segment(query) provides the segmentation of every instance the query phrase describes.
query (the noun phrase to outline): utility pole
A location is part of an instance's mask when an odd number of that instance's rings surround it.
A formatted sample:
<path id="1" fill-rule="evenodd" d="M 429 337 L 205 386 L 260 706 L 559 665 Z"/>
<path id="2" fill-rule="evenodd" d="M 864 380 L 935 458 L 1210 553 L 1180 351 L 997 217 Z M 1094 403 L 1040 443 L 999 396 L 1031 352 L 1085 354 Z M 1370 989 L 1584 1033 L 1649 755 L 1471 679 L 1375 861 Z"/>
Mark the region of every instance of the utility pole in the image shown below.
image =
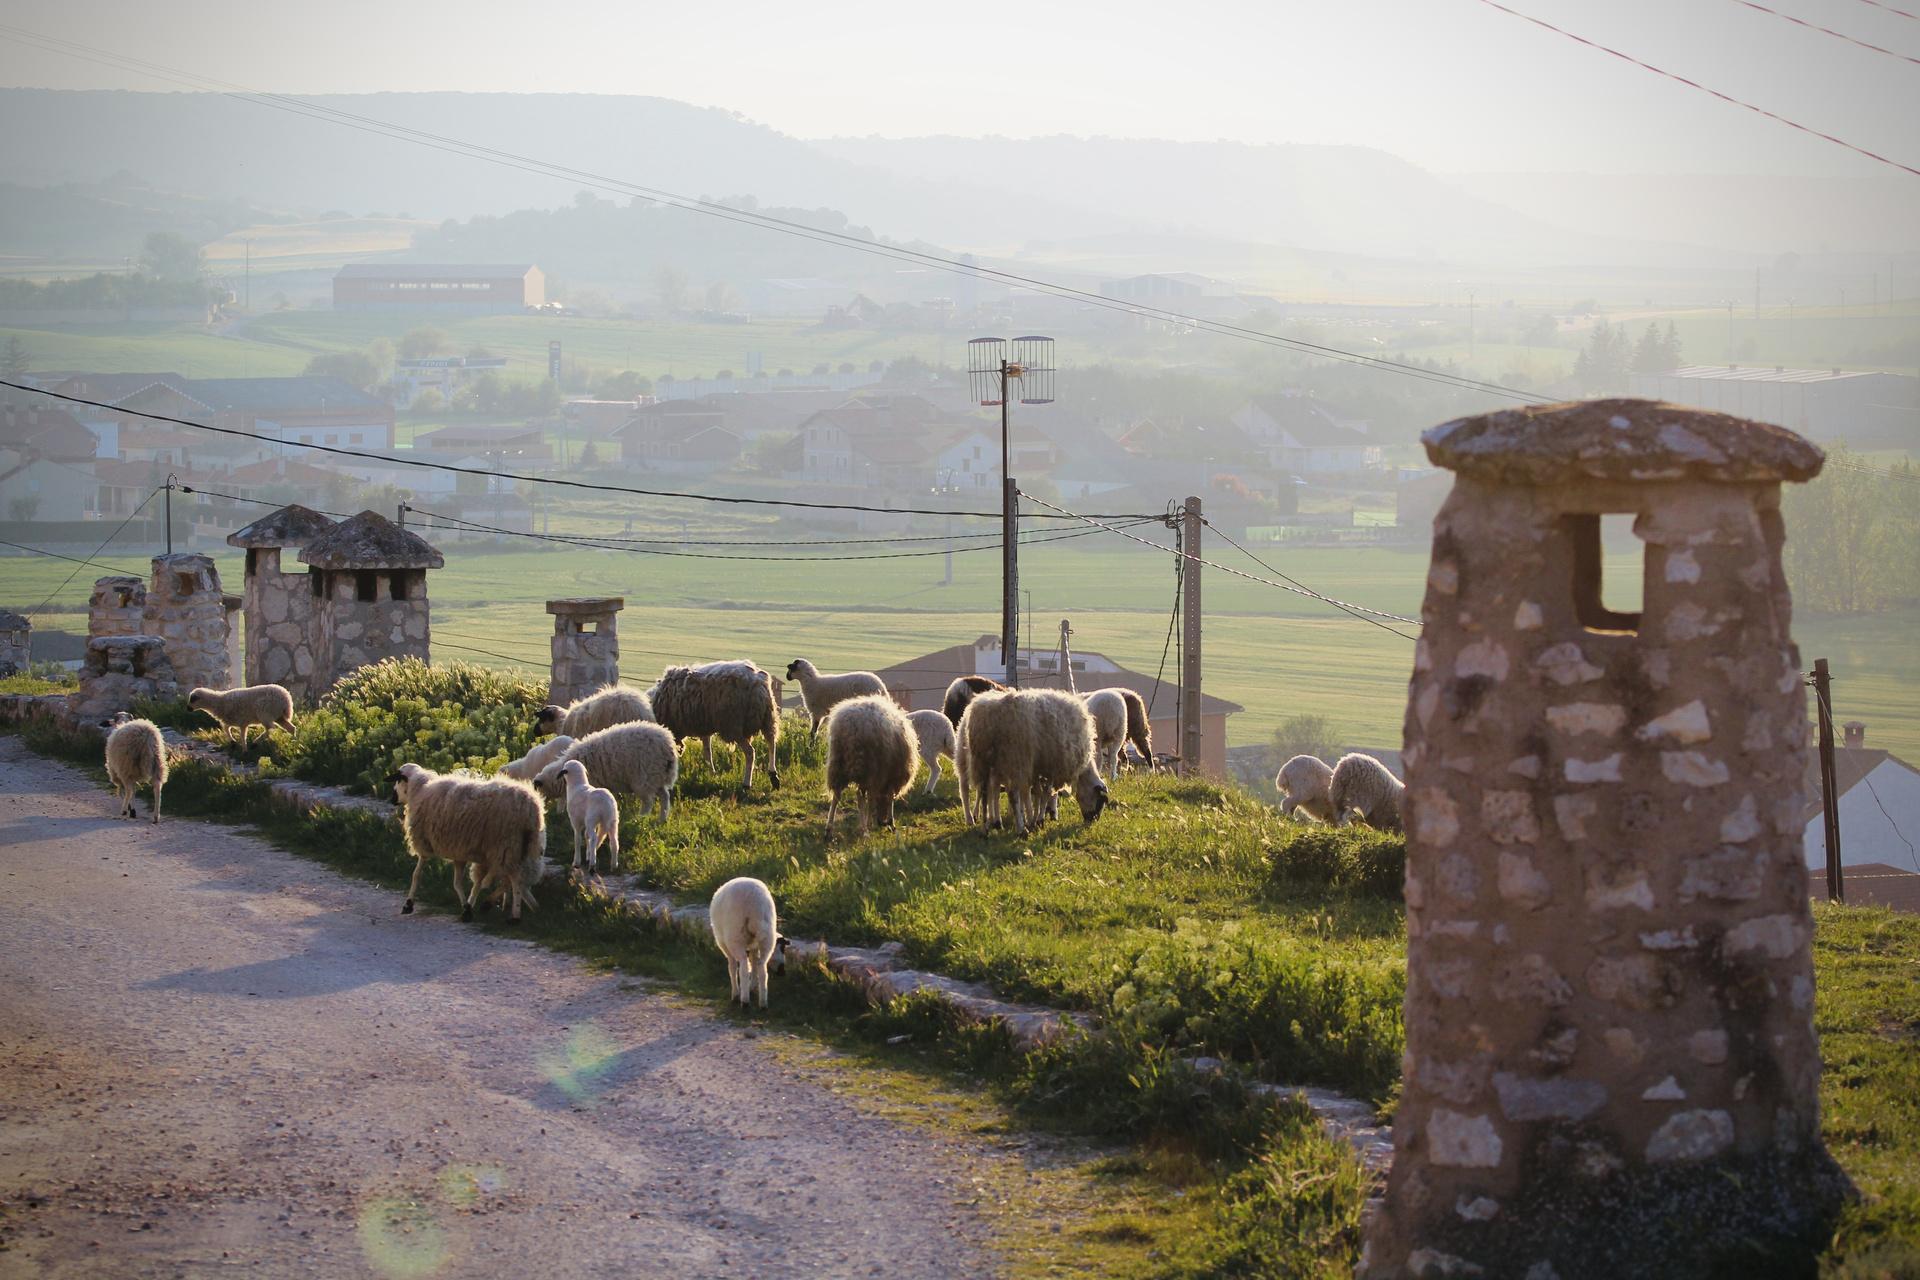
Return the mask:
<path id="1" fill-rule="evenodd" d="M 1200 497 L 1190 496 L 1185 499 L 1181 545 L 1184 565 L 1183 634 L 1181 675 L 1180 742 L 1183 776 L 1193 776 L 1199 771 L 1201 756 L 1201 688 L 1202 666 L 1201 615 L 1201 577 L 1198 564 L 1201 546 L 1202 506 Z"/>
<path id="2" fill-rule="evenodd" d="M 1017 553 L 1019 489 L 1011 472 L 1010 407 L 1015 381 L 1019 382 L 1023 404 L 1044 404 L 1053 402 L 1053 338 L 1027 335 L 1010 340 L 990 336 L 969 340 L 969 380 L 972 397 L 983 406 L 998 405 L 1001 411 L 1003 506 L 1002 516 L 1003 586 L 1001 639 L 1006 684 L 1018 687 L 1018 576 Z"/>
<path id="3" fill-rule="evenodd" d="M 1845 902 L 1843 881 L 1830 688 L 1831 680 L 1828 659 L 1820 658 L 1815 661 L 1811 684 L 1815 692 L 1818 730 L 1818 746 L 1822 794 L 1827 883 L 1829 899 L 1834 902 Z"/>
<path id="4" fill-rule="evenodd" d="M 1067 691 L 1077 694 L 1077 687 L 1072 673 L 1070 639 L 1072 631 L 1069 619 L 1062 619 L 1060 623 L 1060 634 L 1057 658 Z"/>
<path id="5" fill-rule="evenodd" d="M 173 555 L 173 533 L 171 515 L 171 496 L 177 483 L 177 475 L 170 473 L 165 484 L 164 511 L 165 539 L 166 555 Z"/>
<path id="6" fill-rule="evenodd" d="M 1010 471 L 1010 434 L 1007 384 L 1010 366 L 1004 358 L 1000 361 L 1003 500 L 1003 577 L 1002 650 L 1005 669 L 1005 683 L 1018 688 L 1019 681 L 1017 659 L 1018 644 L 1017 619 L 1018 568 L 1017 561 L 1018 511 L 1018 486 Z"/>
<path id="7" fill-rule="evenodd" d="M 406 517 L 407 507 L 406 503 L 402 502 L 397 505 L 396 525 L 403 531 L 406 527 Z"/>
<path id="8" fill-rule="evenodd" d="M 245 250 L 244 284 L 243 303 L 245 309 L 251 314 L 250 276 L 250 257 L 252 240 L 249 238 L 244 240 Z"/>

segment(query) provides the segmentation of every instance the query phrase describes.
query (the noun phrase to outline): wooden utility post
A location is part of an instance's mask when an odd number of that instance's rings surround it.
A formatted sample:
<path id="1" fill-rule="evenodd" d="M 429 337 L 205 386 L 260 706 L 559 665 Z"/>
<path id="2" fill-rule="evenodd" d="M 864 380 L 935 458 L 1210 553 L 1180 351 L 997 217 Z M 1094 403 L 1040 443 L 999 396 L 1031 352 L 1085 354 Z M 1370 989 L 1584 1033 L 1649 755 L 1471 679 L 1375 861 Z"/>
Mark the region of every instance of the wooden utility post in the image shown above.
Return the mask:
<path id="1" fill-rule="evenodd" d="M 1011 687 L 1019 686 L 1017 659 L 1018 644 L 1017 625 L 1018 570 L 1017 565 L 1018 489 L 1015 480 L 1008 476 L 1003 483 L 1003 576 L 1002 647 L 1005 666 L 1005 683 Z"/>
<path id="2" fill-rule="evenodd" d="M 1201 684 L 1202 674 L 1201 609 L 1201 578 L 1198 561 L 1201 545 L 1201 498 L 1189 495 L 1185 501 L 1181 545 L 1183 556 L 1183 629 L 1180 716 L 1180 747 L 1183 775 L 1190 776 L 1199 773 L 1201 762 Z"/>
<path id="3" fill-rule="evenodd" d="M 1816 697 L 1819 760 L 1821 781 L 1828 898 L 1835 903 L 1844 901 L 1834 742 L 1830 690 L 1830 673 L 1828 659 L 1822 658 L 1815 661 L 1812 682 Z"/>

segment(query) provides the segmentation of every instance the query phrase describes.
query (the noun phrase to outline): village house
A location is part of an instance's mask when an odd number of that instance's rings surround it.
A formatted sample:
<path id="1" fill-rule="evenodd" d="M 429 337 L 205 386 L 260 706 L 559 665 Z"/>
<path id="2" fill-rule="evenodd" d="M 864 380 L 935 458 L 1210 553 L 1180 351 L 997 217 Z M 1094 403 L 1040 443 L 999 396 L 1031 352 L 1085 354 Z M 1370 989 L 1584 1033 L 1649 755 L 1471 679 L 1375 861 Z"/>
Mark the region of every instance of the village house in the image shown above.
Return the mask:
<path id="1" fill-rule="evenodd" d="M 1835 779 L 1839 803 L 1841 863 L 1847 869 L 1882 863 L 1920 873 L 1920 779 L 1920 770 L 1886 750 L 1866 747 L 1866 724 L 1852 720 L 1842 727 L 1843 743 L 1835 745 Z M 1826 840 L 1817 755 L 1810 763 L 1807 777 L 1804 854 L 1809 869 L 1823 870 L 1826 865 Z"/>
<path id="2" fill-rule="evenodd" d="M 97 439 L 77 420 L 64 410 L 28 408 L 10 404 L 0 408 L 0 517 L 9 520 L 74 521 L 88 518 L 94 512 L 98 484 L 93 472 Z"/>
<path id="3" fill-rule="evenodd" d="M 1381 464 L 1382 447 L 1368 435 L 1368 423 L 1348 416 L 1315 397 L 1298 393 L 1250 398 L 1229 419 L 1274 470 L 1308 477 L 1358 472 Z"/>
<path id="4" fill-rule="evenodd" d="M 482 457 L 500 464 L 551 461 L 553 449 L 547 442 L 545 429 L 535 425 L 454 425 L 422 433 L 414 437 L 413 446 L 416 453 L 431 454 L 440 460 L 469 456 Z"/>
<path id="5" fill-rule="evenodd" d="M 393 406 L 330 374 L 279 378 L 187 379 L 171 374 L 148 375 L 80 375 L 63 385 L 107 389 L 88 397 L 111 403 L 103 416 L 117 424 L 120 458 L 221 473 L 277 455 L 282 444 L 317 444 L 382 452 L 393 445 Z M 203 431 L 153 420 L 148 414 L 207 424 L 223 431 Z"/>
<path id="6" fill-rule="evenodd" d="M 743 448 L 741 437 L 725 425 L 725 414 L 706 407 L 705 401 L 679 401 L 647 408 L 651 411 L 634 416 L 614 433 L 622 462 L 629 467 L 671 474 L 706 475 L 733 465 L 740 458 Z"/>

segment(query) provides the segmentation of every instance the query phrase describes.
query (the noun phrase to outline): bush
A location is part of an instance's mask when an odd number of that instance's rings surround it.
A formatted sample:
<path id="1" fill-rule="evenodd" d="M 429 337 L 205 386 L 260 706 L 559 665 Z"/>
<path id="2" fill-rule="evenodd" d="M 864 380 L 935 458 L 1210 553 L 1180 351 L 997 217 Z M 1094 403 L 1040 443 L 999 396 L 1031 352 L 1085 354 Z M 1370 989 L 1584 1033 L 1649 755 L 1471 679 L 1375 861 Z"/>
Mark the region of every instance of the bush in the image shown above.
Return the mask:
<path id="1" fill-rule="evenodd" d="M 1402 895 L 1405 873 L 1405 836 L 1359 827 L 1303 826 L 1273 854 L 1270 873 L 1277 886 L 1323 885 L 1396 900 Z"/>

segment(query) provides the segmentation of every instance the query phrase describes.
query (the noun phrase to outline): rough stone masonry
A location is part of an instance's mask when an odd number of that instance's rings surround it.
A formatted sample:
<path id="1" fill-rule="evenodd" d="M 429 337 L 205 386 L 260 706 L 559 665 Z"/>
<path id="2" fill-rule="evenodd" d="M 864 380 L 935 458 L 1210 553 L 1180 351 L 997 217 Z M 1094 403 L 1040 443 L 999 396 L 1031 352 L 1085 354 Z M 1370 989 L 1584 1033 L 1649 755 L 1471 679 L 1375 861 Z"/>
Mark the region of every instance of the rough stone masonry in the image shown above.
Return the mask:
<path id="1" fill-rule="evenodd" d="M 1653 402 L 1618 400 L 1518 409 L 1447 423 L 1424 435 L 1429 458 L 1457 476 L 1438 518 L 1407 714 L 1407 1049 L 1389 1189 L 1366 1228 L 1363 1276 L 1514 1276 L 1537 1280 L 1809 1269 L 1850 1187 L 1819 1140 L 1810 916 L 1800 853 L 1807 710 L 1781 557 L 1780 483 L 1814 477 L 1821 451 L 1784 429 Z M 1645 558 L 1640 612 L 1612 609 L 1602 591 L 1601 515 L 1629 512 Z"/>

